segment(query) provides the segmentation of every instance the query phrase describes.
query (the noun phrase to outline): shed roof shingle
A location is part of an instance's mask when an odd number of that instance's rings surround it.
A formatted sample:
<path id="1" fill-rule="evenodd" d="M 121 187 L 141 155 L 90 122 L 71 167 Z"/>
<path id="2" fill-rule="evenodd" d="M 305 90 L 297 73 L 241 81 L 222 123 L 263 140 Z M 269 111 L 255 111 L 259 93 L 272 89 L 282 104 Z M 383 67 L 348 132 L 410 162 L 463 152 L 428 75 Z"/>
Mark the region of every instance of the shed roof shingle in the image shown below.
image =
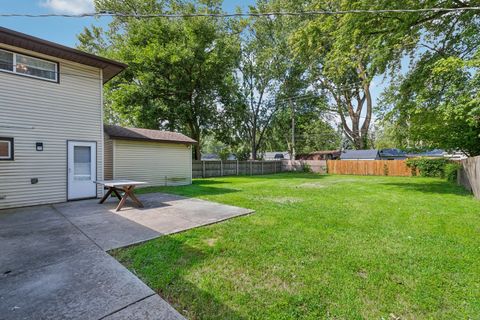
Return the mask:
<path id="1" fill-rule="evenodd" d="M 116 139 L 136 140 L 151 141 L 165 142 L 187 144 L 195 144 L 196 141 L 180 133 L 173 132 L 167 131 L 156 130 L 137 128 L 127 128 L 119 126 L 113 125 L 104 125 L 104 130 L 111 138 Z"/>

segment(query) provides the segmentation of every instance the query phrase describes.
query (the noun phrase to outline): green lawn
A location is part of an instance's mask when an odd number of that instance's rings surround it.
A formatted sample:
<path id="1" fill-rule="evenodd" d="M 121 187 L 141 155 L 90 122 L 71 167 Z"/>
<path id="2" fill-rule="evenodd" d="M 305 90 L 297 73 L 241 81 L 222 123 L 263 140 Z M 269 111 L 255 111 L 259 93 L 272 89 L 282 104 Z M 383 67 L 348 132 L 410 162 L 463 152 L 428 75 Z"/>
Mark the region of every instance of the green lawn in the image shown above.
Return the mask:
<path id="1" fill-rule="evenodd" d="M 480 319 L 480 202 L 455 185 L 439 179 L 420 178 L 338 176 L 323 176 L 311 174 L 279 174 L 267 176 L 219 178 L 196 180 L 192 186 L 149 189 L 141 192 L 162 191 L 255 209 L 256 213 L 217 224 L 159 238 L 137 246 L 113 251 L 112 254 L 188 318 L 199 319 L 398 319 Z"/>

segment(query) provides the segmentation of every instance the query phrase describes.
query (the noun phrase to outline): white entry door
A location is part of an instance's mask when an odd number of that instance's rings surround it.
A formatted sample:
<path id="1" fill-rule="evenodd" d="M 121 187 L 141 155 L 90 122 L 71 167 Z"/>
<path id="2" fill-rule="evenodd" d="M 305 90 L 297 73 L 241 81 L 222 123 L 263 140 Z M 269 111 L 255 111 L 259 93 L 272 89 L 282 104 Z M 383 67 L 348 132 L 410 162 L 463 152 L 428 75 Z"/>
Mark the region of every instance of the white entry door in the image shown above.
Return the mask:
<path id="1" fill-rule="evenodd" d="M 96 179 L 96 142 L 68 141 L 68 200 L 87 198 L 92 198 L 97 196 L 96 189 L 96 185 L 94 182 Z"/>

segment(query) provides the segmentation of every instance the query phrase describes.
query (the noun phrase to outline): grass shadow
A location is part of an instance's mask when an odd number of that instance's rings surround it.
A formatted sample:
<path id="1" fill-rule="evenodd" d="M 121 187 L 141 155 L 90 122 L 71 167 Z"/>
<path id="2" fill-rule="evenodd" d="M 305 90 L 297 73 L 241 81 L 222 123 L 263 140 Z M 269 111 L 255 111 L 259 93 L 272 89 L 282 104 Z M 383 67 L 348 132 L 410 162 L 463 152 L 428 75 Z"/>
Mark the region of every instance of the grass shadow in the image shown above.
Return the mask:
<path id="1" fill-rule="evenodd" d="M 141 245 L 135 245 L 125 248 L 111 250 L 109 253 L 130 270 L 188 319 L 221 319 L 244 320 L 243 316 L 223 303 L 212 294 L 199 288 L 184 277 L 187 271 L 201 263 L 211 255 L 218 255 L 214 248 L 203 250 L 195 248 L 172 236 L 166 236 L 146 242 Z"/>
<path id="2" fill-rule="evenodd" d="M 264 174 L 266 175 L 256 174 L 252 175 L 248 174 L 244 174 L 236 176 L 237 175 L 218 177 L 211 177 L 216 179 L 227 178 L 241 178 L 262 179 L 268 179 L 270 180 L 275 179 L 279 180 L 287 178 L 289 179 L 293 178 L 306 179 L 319 179 L 329 176 L 325 174 L 314 173 L 296 172 L 278 172 L 280 173 Z M 196 179 L 193 181 L 209 181 L 207 177 L 206 179 L 200 178 L 202 179 Z M 220 181 L 220 183 L 232 183 L 228 181 L 224 182 Z"/>
<path id="3" fill-rule="evenodd" d="M 167 187 L 163 186 L 159 187 L 148 187 L 135 190 L 135 194 L 160 193 L 167 193 L 185 196 L 210 195 L 216 195 L 227 194 L 232 193 L 240 191 L 239 190 L 227 188 L 215 187 L 206 186 L 194 182 L 192 185 L 184 186 L 171 186 Z"/>
<path id="4" fill-rule="evenodd" d="M 439 182 L 441 181 L 431 182 L 433 181 L 422 183 L 417 181 L 415 182 L 395 182 L 383 183 L 383 185 L 395 187 L 404 189 L 410 191 L 432 194 L 448 194 L 462 196 L 467 196 L 472 194 L 465 189 L 450 182 Z"/>
<path id="5" fill-rule="evenodd" d="M 217 180 L 223 178 L 228 178 L 233 176 L 224 176 L 222 177 L 210 177 L 213 179 L 207 178 L 195 178 L 192 182 L 193 185 L 211 185 L 226 184 L 230 184 L 233 182 L 222 180 Z"/>

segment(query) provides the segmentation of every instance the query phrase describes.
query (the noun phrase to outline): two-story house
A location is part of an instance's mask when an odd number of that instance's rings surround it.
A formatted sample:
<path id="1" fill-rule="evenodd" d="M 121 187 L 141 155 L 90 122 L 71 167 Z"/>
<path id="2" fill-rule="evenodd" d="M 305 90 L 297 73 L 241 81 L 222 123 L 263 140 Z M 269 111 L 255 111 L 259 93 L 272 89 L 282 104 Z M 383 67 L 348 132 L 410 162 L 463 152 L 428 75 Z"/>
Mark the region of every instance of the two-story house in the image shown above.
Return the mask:
<path id="1" fill-rule="evenodd" d="M 61 202 L 69 200 L 97 197 L 103 191 L 92 182 L 104 178 L 104 164 L 103 142 L 104 140 L 102 86 L 125 68 L 124 64 L 0 27 L 0 209 L 5 208 Z"/>

